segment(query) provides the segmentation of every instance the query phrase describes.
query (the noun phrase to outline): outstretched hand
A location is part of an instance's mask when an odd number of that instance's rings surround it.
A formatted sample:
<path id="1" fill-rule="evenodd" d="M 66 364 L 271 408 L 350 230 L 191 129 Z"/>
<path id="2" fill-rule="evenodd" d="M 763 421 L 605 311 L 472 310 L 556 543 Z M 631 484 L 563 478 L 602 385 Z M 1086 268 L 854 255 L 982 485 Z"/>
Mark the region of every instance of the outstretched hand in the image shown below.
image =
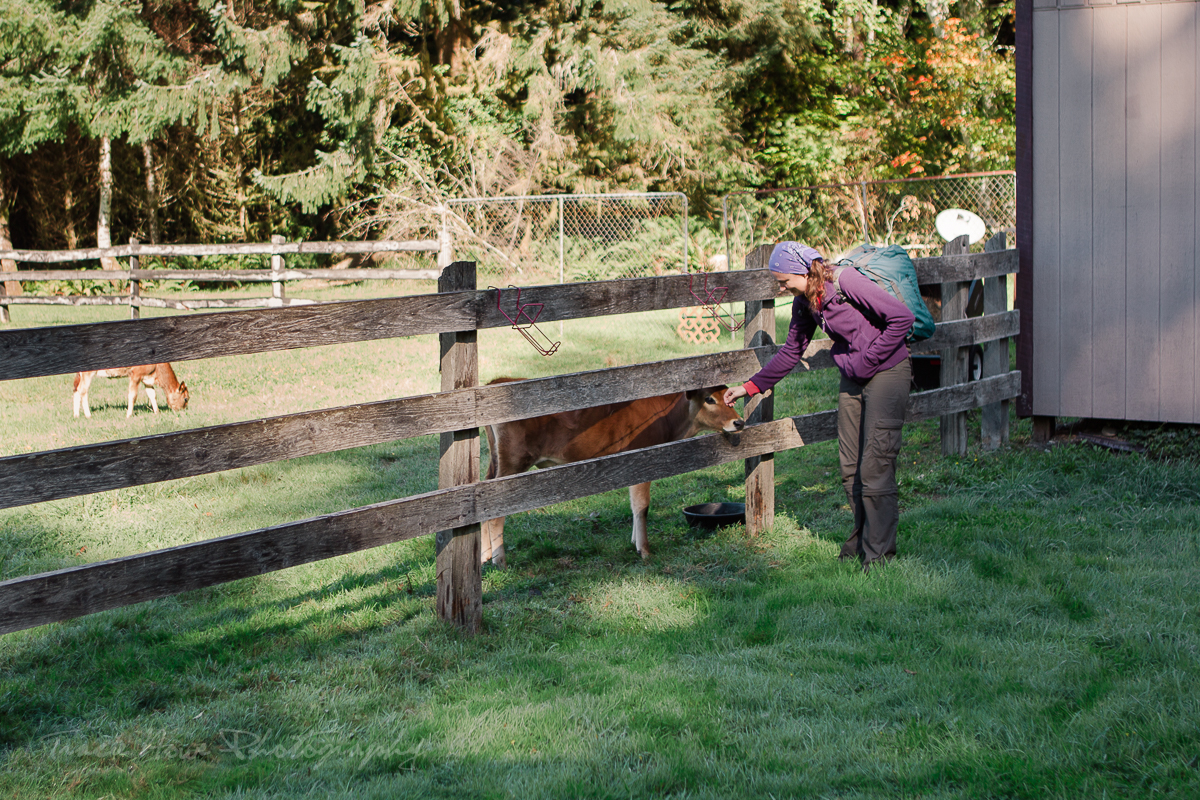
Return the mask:
<path id="1" fill-rule="evenodd" d="M 723 396 L 724 401 L 726 405 L 732 406 L 733 402 L 738 398 L 749 395 L 744 386 L 736 386 L 727 389 Z"/>

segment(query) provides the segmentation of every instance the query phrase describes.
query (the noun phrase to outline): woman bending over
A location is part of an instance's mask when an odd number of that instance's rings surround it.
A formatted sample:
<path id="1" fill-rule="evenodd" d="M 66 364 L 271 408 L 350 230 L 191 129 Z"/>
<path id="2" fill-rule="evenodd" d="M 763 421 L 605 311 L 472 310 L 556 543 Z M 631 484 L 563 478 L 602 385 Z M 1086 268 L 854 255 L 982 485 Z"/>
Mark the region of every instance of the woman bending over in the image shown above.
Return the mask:
<path id="1" fill-rule="evenodd" d="M 906 339 L 915 319 L 906 305 L 852 267 L 839 270 L 836 285 L 833 272 L 816 249 L 796 242 L 782 242 L 774 247 L 768 266 L 782 291 L 795 296 L 787 339 L 775 356 L 750 380 L 725 392 L 725 402 L 767 391 L 796 366 L 819 325 L 833 341 L 831 355 L 841 374 L 838 403 L 839 458 L 843 483 L 854 517 L 853 530 L 841 548 L 840 559 L 857 558 L 865 571 L 896 556 L 898 516 L 896 465 L 912 374 Z"/>

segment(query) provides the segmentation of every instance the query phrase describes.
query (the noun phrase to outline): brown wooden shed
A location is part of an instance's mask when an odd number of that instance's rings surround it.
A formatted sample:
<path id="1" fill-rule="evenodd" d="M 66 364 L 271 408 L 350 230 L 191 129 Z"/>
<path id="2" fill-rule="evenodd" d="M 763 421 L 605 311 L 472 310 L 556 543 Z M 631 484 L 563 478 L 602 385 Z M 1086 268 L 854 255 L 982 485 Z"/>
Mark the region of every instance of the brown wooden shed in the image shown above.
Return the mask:
<path id="1" fill-rule="evenodd" d="M 1045 425 L 1048 417 L 1078 417 L 1200 424 L 1200 286 L 1197 256 L 1200 179 L 1196 159 L 1200 87 L 1197 42 L 1200 35 L 1200 4 L 1191 0 L 1164 2 L 1100 0 L 1017 0 L 1017 148 L 1019 276 L 1016 301 L 1023 321 L 1017 360 L 1024 377 L 1018 412 Z"/>

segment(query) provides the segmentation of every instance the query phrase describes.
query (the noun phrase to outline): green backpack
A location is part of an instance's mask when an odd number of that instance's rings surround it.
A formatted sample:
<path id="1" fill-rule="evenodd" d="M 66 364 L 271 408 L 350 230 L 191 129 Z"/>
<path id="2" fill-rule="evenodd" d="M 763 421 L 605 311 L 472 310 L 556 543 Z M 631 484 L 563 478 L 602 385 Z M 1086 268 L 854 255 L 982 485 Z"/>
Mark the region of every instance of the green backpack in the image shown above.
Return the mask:
<path id="1" fill-rule="evenodd" d="M 839 295 L 845 297 L 839 282 L 841 270 L 847 267 L 853 267 L 905 304 L 914 315 L 915 321 L 907 336 L 907 341 L 911 343 L 928 339 L 935 332 L 935 322 L 919 291 L 915 266 L 905 249 L 898 245 L 878 246 L 863 244 L 848 253 L 835 264 L 834 279 Z"/>

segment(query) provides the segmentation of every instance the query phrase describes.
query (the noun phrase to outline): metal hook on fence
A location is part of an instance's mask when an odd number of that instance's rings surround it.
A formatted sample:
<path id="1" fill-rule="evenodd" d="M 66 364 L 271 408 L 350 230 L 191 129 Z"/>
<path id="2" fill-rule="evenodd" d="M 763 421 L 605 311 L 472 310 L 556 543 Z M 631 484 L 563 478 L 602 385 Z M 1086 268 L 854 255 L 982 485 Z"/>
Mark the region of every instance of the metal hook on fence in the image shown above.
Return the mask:
<path id="1" fill-rule="evenodd" d="M 715 286 L 710 290 L 707 285 L 708 274 L 704 274 L 704 285 L 702 291 L 706 294 L 702 299 L 694 290 L 693 285 L 694 275 L 689 274 L 689 293 L 698 301 L 697 305 L 703 308 L 723 327 L 732 333 L 740 329 L 744 325 L 745 319 L 732 327 L 722 319 L 716 307 L 722 302 L 728 291 L 728 287 Z M 719 290 L 720 296 L 715 295 Z"/>
<path id="2" fill-rule="evenodd" d="M 517 294 L 515 305 L 515 317 L 509 315 L 501 306 L 502 289 L 490 285 L 488 289 L 495 289 L 497 293 L 497 308 L 508 321 L 514 330 L 517 330 L 542 356 L 552 356 L 558 349 L 562 342 L 552 342 L 535 324 L 545 304 L 539 303 L 529 303 L 522 305 L 520 301 L 520 287 L 509 285 Z M 541 343 L 528 331 L 532 328 L 545 342 L 545 346 Z M 537 309 L 531 315 L 529 309 Z"/>

